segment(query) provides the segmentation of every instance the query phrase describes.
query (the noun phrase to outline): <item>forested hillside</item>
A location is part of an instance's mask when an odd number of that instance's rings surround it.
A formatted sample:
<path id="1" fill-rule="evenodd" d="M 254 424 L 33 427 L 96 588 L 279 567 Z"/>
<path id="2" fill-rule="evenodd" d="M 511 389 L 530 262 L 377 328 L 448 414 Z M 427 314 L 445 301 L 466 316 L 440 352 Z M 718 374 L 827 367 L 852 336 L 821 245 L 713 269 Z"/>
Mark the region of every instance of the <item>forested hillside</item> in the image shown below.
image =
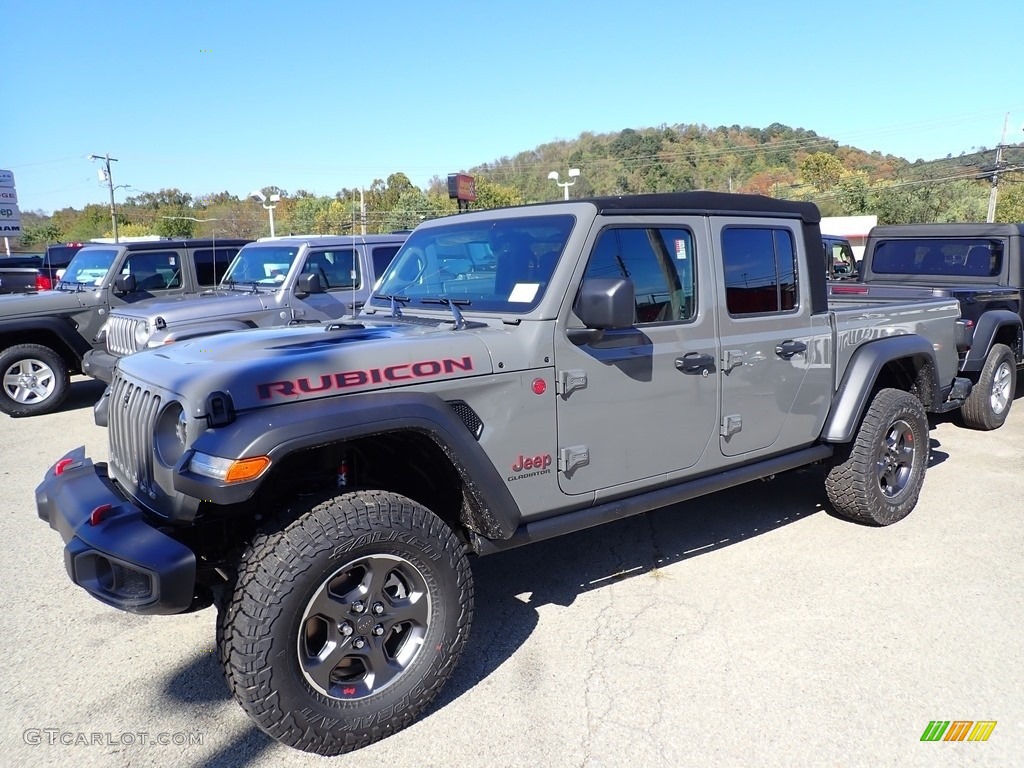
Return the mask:
<path id="1" fill-rule="evenodd" d="M 702 189 L 753 193 L 817 202 L 824 215 L 877 214 L 881 223 L 985 220 L 996 152 L 982 147 L 972 153 L 927 162 L 860 150 L 807 130 L 774 124 L 766 128 L 689 125 L 665 126 L 603 134 L 584 133 L 575 139 L 552 142 L 518 154 L 464 169 L 444 169 L 444 173 L 462 171 L 477 177 L 477 208 L 559 199 L 563 193 L 547 175 L 557 169 L 565 180 L 569 167 L 582 171 L 571 190 L 572 197 Z M 385 179 L 377 179 L 364 190 L 365 216 L 360 218 L 360 189 L 340 189 L 332 196 L 317 196 L 305 190 L 263 189 L 283 196 L 275 211 L 276 233 L 357 233 L 363 224 L 370 233 L 412 227 L 424 219 L 456 212 L 455 202 L 448 199 L 446 177 L 440 174 L 421 190 L 398 168 Z M 196 194 L 172 188 L 132 195 L 115 206 L 120 235 L 209 236 L 262 236 L 270 233 L 267 214 L 261 205 L 227 192 Z M 50 242 L 83 240 L 112 234 L 109 205 L 92 203 L 84 208 L 22 214 L 26 235 L 16 244 L 30 251 Z M 1024 145 L 1005 148 L 999 181 L 997 221 L 1024 221 Z"/>

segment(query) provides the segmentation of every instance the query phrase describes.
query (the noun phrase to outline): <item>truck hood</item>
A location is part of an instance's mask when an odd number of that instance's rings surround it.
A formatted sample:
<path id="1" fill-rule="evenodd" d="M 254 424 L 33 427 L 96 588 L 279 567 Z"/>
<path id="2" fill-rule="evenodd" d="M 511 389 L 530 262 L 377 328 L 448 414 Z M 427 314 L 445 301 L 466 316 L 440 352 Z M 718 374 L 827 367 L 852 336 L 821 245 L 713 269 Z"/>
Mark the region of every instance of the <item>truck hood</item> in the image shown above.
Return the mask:
<path id="1" fill-rule="evenodd" d="M 202 320 L 214 320 L 226 315 L 238 315 L 255 312 L 265 309 L 275 301 L 275 294 L 270 292 L 256 294 L 237 291 L 213 291 L 200 294 L 187 294 L 171 299 L 162 299 L 158 301 L 146 301 L 131 307 L 125 307 L 117 309 L 117 315 L 153 321 L 160 316 L 168 326 Z"/>
<path id="2" fill-rule="evenodd" d="M 119 361 L 118 367 L 126 376 L 168 389 L 184 398 L 193 416 L 205 416 L 207 395 L 218 390 L 229 394 L 237 411 L 278 404 L 492 373 L 493 367 L 487 346 L 473 330 L 453 330 L 451 323 L 426 324 L 404 321 L 372 321 L 348 324 L 332 330 L 321 326 L 287 327 L 234 332 L 183 342 L 131 355 Z"/>
<path id="3" fill-rule="evenodd" d="M 61 313 L 63 311 L 76 311 L 87 305 L 84 299 L 93 295 L 89 292 L 76 292 L 52 290 L 29 294 L 13 294 L 0 296 L 0 320 L 31 316 L 38 316 Z"/>

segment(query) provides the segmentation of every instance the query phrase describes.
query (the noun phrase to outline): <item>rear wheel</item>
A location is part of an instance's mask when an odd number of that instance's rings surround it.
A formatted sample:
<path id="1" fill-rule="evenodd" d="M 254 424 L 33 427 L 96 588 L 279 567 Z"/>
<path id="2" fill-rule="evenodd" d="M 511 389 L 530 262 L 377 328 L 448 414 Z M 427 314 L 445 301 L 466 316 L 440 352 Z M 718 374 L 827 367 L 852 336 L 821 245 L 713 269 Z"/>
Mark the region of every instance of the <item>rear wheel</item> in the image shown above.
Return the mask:
<path id="1" fill-rule="evenodd" d="M 0 410 L 13 416 L 30 416 L 43 414 L 55 410 L 67 396 L 71 376 L 62 357 L 50 348 L 35 344 L 23 344 L 10 347 L 0 352 Z"/>
<path id="2" fill-rule="evenodd" d="M 429 510 L 396 493 L 353 492 L 326 501 L 278 531 L 257 537 L 243 559 L 234 590 L 218 617 L 219 652 L 230 688 L 250 717 L 269 735 L 288 746 L 324 755 L 336 755 L 365 746 L 408 726 L 435 697 L 452 673 L 468 638 L 473 608 L 472 579 L 465 550 L 450 528 Z"/>
<path id="3" fill-rule="evenodd" d="M 979 430 L 992 430 L 1001 427 L 1007 418 L 1015 395 L 1016 373 L 1016 363 L 1013 352 L 1007 345 L 995 344 L 990 350 L 981 373 L 970 394 L 962 407 L 962 417 L 968 427 Z"/>
<path id="4" fill-rule="evenodd" d="M 856 521 L 881 526 L 892 524 L 906 517 L 916 505 L 924 480 L 929 450 L 929 434 L 926 414 L 919 400 L 908 392 L 892 389 L 883 389 L 877 393 L 866 411 L 854 441 L 838 450 L 832 467 L 826 476 L 826 492 L 837 513 Z"/>

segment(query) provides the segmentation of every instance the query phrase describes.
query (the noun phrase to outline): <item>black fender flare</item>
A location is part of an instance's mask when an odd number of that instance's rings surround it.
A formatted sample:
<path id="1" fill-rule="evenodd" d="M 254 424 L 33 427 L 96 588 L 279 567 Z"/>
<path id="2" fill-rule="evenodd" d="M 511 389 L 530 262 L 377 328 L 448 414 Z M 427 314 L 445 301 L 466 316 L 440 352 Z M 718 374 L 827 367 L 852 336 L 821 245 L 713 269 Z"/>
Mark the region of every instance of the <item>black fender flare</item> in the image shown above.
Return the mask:
<path id="1" fill-rule="evenodd" d="M 428 437 L 444 452 L 464 482 L 485 530 L 480 532 L 489 538 L 508 539 L 521 522 L 521 513 L 504 480 L 474 436 L 451 407 L 440 397 L 429 392 L 383 391 L 276 405 L 239 414 L 234 422 L 222 428 L 212 428 L 201 434 L 179 462 L 174 475 L 174 487 L 179 493 L 220 504 L 242 503 L 257 493 L 266 475 L 251 481 L 228 485 L 189 472 L 186 468 L 193 451 L 231 459 L 269 455 L 273 466 L 299 450 L 380 434 L 415 431 Z"/>
<path id="2" fill-rule="evenodd" d="M 903 359 L 924 357 L 932 364 L 926 367 L 930 374 L 931 399 L 939 397 L 940 390 L 935 362 L 934 351 L 930 342 L 915 333 L 885 338 L 863 344 L 854 353 L 844 373 L 843 378 L 833 399 L 829 414 L 823 429 L 821 439 L 826 442 L 845 443 L 853 439 L 870 399 L 880 372 L 888 363 Z M 925 409 L 934 408 L 935 402 L 924 402 Z"/>
<path id="3" fill-rule="evenodd" d="M 1002 309 L 984 312 L 978 320 L 972 338 L 972 344 L 961 367 L 962 372 L 978 372 L 983 368 L 995 336 L 1000 329 L 1008 326 L 1015 327 L 1020 335 L 1022 326 L 1022 320 L 1020 316 L 1009 310 Z"/>
<path id="4" fill-rule="evenodd" d="M 0 320 L 0 349 L 5 349 L 23 342 L 17 341 L 10 343 L 3 339 L 11 334 L 15 335 L 30 332 L 38 332 L 51 333 L 59 339 L 73 354 L 80 364 L 85 353 L 93 348 L 90 342 L 79 334 L 70 324 L 66 318 L 59 316 L 45 316 L 43 317 L 32 317 L 9 320 Z"/>

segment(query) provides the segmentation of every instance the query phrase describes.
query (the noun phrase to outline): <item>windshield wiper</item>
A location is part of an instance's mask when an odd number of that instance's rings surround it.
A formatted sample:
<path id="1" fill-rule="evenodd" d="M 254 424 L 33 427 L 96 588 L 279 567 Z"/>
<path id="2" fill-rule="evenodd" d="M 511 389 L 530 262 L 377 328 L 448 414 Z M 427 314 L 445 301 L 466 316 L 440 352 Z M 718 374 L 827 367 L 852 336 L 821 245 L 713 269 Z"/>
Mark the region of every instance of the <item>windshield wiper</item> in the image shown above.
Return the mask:
<path id="1" fill-rule="evenodd" d="M 458 306 L 467 306 L 471 305 L 471 299 L 453 299 L 446 297 L 439 297 L 437 298 L 423 298 L 419 300 L 423 304 L 436 304 L 447 305 L 453 314 L 454 320 L 454 330 L 460 330 L 466 327 L 466 322 Z"/>
<path id="2" fill-rule="evenodd" d="M 389 300 L 391 304 L 391 317 L 400 317 L 403 316 L 399 307 L 399 303 L 403 304 L 407 303 L 411 300 L 410 297 L 396 294 L 374 294 L 371 298 L 382 300 Z"/>

